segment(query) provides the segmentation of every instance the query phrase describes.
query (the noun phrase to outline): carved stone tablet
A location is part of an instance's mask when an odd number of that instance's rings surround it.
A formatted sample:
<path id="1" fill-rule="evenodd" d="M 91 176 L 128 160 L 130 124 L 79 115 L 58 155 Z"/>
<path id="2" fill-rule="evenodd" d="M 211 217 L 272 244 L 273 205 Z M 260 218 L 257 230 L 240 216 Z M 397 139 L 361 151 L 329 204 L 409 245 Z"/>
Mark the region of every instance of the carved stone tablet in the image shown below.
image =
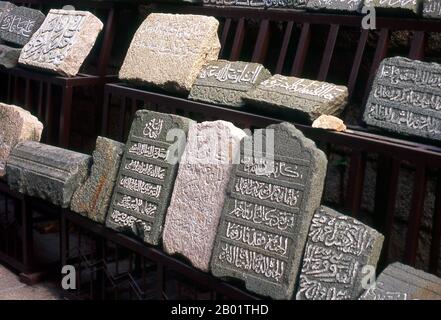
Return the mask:
<path id="1" fill-rule="evenodd" d="M 3 16 L 7 14 L 16 7 L 13 3 L 8 2 L 4 1 L 0 1 L 0 23 L 1 23 Z M 1 37 L 0 39 L 1 41 Z"/>
<path id="2" fill-rule="evenodd" d="M 364 121 L 369 125 L 404 134 L 413 135 L 437 140 L 441 140 L 441 64 L 427 63 L 401 57 L 385 58 L 380 65 L 375 78 L 364 113 Z"/>
<path id="3" fill-rule="evenodd" d="M 0 38 L 5 41 L 21 46 L 24 46 L 30 40 L 32 35 L 36 32 L 43 22 L 46 16 L 41 12 L 37 10 L 24 7 L 16 7 L 2 15 L 0 23 Z"/>
<path id="4" fill-rule="evenodd" d="M 297 300 L 349 300 L 358 299 L 363 292 L 362 279 L 365 274 L 363 268 L 370 265 L 374 271 L 380 255 L 384 237 L 375 230 L 352 218 L 344 215 L 329 208 L 322 206 L 316 212 L 313 217 L 303 258 L 303 264 L 301 272 L 299 289 L 296 296 Z"/>
<path id="5" fill-rule="evenodd" d="M 5 172 L 5 165 L 11 151 L 16 144 L 22 141 L 31 140 L 38 141 L 40 140 L 43 128 L 43 124 L 34 116 L 28 111 L 17 106 L 0 103 L 0 176 L 4 176 Z"/>
<path id="6" fill-rule="evenodd" d="M 364 4 L 364 0 L 309 0 L 307 4 L 307 10 L 316 11 L 331 11 L 348 12 L 357 13 L 361 12 L 362 8 Z"/>
<path id="7" fill-rule="evenodd" d="M 441 278 L 435 276 L 420 270 L 415 269 L 409 266 L 397 262 L 388 266 L 380 275 L 377 279 L 375 287 L 371 287 L 361 296 L 360 300 L 411 300 L 415 299 L 422 300 L 441 300 Z"/>
<path id="8" fill-rule="evenodd" d="M 184 137 L 181 142 L 185 144 L 185 136 L 192 121 L 187 118 L 169 114 L 164 114 L 140 109 L 136 114 L 130 133 L 114 190 L 108 214 L 106 220 L 106 226 L 111 228 L 137 237 L 150 244 L 157 245 L 161 239 L 165 215 L 170 199 L 173 188 L 178 167 L 178 163 L 172 161 L 172 157 L 180 158 L 180 154 L 170 149 L 175 140 L 173 135 L 167 141 L 167 134 L 174 130 L 180 130 Z"/>
<path id="9" fill-rule="evenodd" d="M 93 47 L 98 36 L 103 27 L 102 22 L 90 12 L 83 11 L 61 10 L 51 9 L 43 24 L 24 47 L 19 59 L 19 63 L 28 66 L 38 68 L 68 76 L 75 76 Z"/>
<path id="10" fill-rule="evenodd" d="M 437 19 L 441 19 L 441 0 L 425 0 L 423 4 L 423 17 L 428 18 Z"/>
<path id="11" fill-rule="evenodd" d="M 263 8 L 281 8 L 304 9 L 306 6 L 307 0 L 203 0 L 203 5 L 227 7 L 230 6 L 242 7 Z"/>
<path id="12" fill-rule="evenodd" d="M 98 137 L 96 143 L 96 147 L 93 153 L 93 163 L 90 175 L 87 179 L 84 184 L 79 187 L 75 192 L 72 198 L 71 205 L 71 210 L 87 217 L 99 223 L 104 223 L 121 161 L 122 155 L 124 151 L 124 144 L 102 137 Z"/>
<path id="13" fill-rule="evenodd" d="M 5 45 L 0 44 L 0 65 L 6 68 L 12 68 L 16 66 L 17 65 L 21 49 L 17 48 L 13 48 Z"/>
<path id="14" fill-rule="evenodd" d="M 401 14 L 406 14 L 419 15 L 421 12 L 423 0 L 365 0 L 365 6 L 370 7 L 375 7 L 379 11 L 390 12 L 396 14 L 403 13 Z"/>
<path id="15" fill-rule="evenodd" d="M 344 86 L 339 86 L 329 83 L 279 75 L 275 75 L 261 83 L 254 89 L 249 91 L 243 98 L 246 102 L 258 108 L 269 112 L 283 115 L 285 114 L 290 115 L 300 120 L 312 122 L 318 117 L 323 114 L 338 116 L 346 105 L 348 96 L 348 89 Z"/>
<path id="16" fill-rule="evenodd" d="M 187 258 L 195 267 L 204 271 L 208 271 L 212 250 L 222 208 L 226 196 L 225 192 L 233 164 L 233 156 L 240 141 L 246 135 L 244 131 L 236 127 L 232 123 L 223 121 L 216 121 L 212 122 L 204 122 L 191 126 L 189 133 L 188 142 L 181 161 L 170 205 L 167 212 L 163 241 L 164 249 L 169 254 L 179 253 Z"/>
<path id="17" fill-rule="evenodd" d="M 313 213 L 320 203 L 326 171 L 327 162 L 325 154 L 316 147 L 313 141 L 304 137 L 302 133 L 288 122 L 269 126 L 260 139 L 256 137 L 247 137 L 241 141 L 240 156 L 240 164 L 235 164 L 227 190 L 227 196 L 220 221 L 211 263 L 212 272 L 215 276 L 223 278 L 235 278 L 243 280 L 248 290 L 277 299 L 290 299 L 293 294 L 310 223 Z M 253 155 L 251 150 L 256 150 L 256 141 L 271 141 L 274 136 L 274 152 L 268 151 L 265 157 Z"/>
<path id="18" fill-rule="evenodd" d="M 217 104 L 238 107 L 244 104 L 241 97 L 248 91 L 264 80 L 270 77 L 271 73 L 260 64 L 256 63 L 239 62 L 232 62 L 224 60 L 218 60 L 211 62 L 201 70 L 190 92 L 189 98 L 192 99 Z"/>
<path id="19" fill-rule="evenodd" d="M 75 191 L 84 181 L 87 177 L 91 162 L 91 157 L 84 154 L 32 141 L 26 141 L 20 143 L 12 150 L 6 166 L 6 170 L 9 187 L 13 190 L 32 196 L 46 200 L 54 204 L 65 208 L 69 207 L 72 196 Z"/>
<path id="20" fill-rule="evenodd" d="M 167 90 L 188 93 L 202 68 L 208 61 L 217 60 L 220 48 L 220 44 L 217 31 L 219 23 L 215 18 L 198 15 L 180 15 L 151 13 L 138 29 L 133 39 L 119 74 L 119 78 L 141 85 L 151 85 L 160 87 Z"/>

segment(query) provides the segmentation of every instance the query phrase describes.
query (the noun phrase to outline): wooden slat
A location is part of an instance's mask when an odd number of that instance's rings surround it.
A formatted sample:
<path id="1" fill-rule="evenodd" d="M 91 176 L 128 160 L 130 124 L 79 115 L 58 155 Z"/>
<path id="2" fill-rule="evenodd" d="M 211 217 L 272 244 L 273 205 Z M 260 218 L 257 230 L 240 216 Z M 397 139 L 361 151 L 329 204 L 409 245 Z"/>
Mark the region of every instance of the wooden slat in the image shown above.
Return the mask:
<path id="1" fill-rule="evenodd" d="M 242 48 L 244 38 L 245 34 L 245 20 L 244 18 L 240 18 L 238 22 L 233 42 L 233 46 L 231 51 L 230 60 L 232 61 L 236 61 L 240 59 L 240 55 Z"/>
<path id="2" fill-rule="evenodd" d="M 358 76 L 360 67 L 367 41 L 369 32 L 369 30 L 363 29 L 360 36 L 358 43 L 356 52 L 352 66 L 350 76 L 348 82 L 348 89 L 349 95 L 348 99 L 350 100 L 352 97 L 355 86 Z"/>
<path id="3" fill-rule="evenodd" d="M 324 54 L 321 63 L 317 80 L 321 81 L 325 81 L 327 77 L 334 50 L 336 42 L 338 36 L 339 26 L 338 24 L 332 24 L 330 27 L 324 52 Z"/>
<path id="4" fill-rule="evenodd" d="M 363 152 L 358 150 L 354 150 L 351 155 L 350 165 L 349 170 L 349 180 L 347 188 L 346 199 L 345 207 L 350 213 L 353 217 L 358 217 L 362 198 L 363 187 L 365 172 L 365 156 Z"/>
<path id="5" fill-rule="evenodd" d="M 226 43 L 231 25 L 232 20 L 231 18 L 227 18 L 224 24 L 221 37 L 221 48 L 219 56 L 222 56 L 224 50 L 226 45 Z"/>
<path id="6" fill-rule="evenodd" d="M 264 64 L 267 53 L 270 35 L 270 24 L 269 20 L 266 19 L 261 21 L 260 25 L 257 39 L 252 58 L 252 62 L 254 62 Z"/>
<path id="7" fill-rule="evenodd" d="M 410 49 L 409 56 L 410 59 L 422 60 L 424 57 L 424 51 L 425 47 L 426 35 L 424 31 L 414 31 Z"/>
<path id="8" fill-rule="evenodd" d="M 298 44 L 294 61 L 291 72 L 291 75 L 296 76 L 300 76 L 303 70 L 303 67 L 305 62 L 306 54 L 307 54 L 310 42 L 311 36 L 310 24 L 308 23 L 304 23 L 302 27 L 301 35 Z"/>
<path id="9" fill-rule="evenodd" d="M 435 210 L 433 215 L 432 232 L 431 246 L 430 253 L 430 260 L 429 271 L 432 273 L 436 273 L 438 269 L 438 264 L 440 256 L 441 238 L 441 171 L 438 175 L 438 179 L 437 183 L 436 194 Z"/>
<path id="10" fill-rule="evenodd" d="M 291 37 L 292 31 L 294 24 L 293 20 L 287 23 L 285 31 L 282 45 L 277 63 L 275 71 L 276 75 L 282 73 L 283 68 L 289 44 Z"/>

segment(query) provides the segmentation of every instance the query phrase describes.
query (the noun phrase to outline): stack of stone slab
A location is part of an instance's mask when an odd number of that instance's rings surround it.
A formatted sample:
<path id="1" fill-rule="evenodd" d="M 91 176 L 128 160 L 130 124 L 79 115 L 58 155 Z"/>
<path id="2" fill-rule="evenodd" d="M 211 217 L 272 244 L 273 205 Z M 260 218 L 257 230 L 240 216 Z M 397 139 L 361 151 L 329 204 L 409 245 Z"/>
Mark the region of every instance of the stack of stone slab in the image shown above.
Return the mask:
<path id="1" fill-rule="evenodd" d="M 306 7 L 308 11 L 325 11 L 338 12 L 357 13 L 361 12 L 364 5 L 364 0 L 308 0 Z"/>
<path id="2" fill-rule="evenodd" d="M 5 43 L 0 45 L 0 66 L 7 68 L 12 68 L 17 65 L 21 49 L 30 39 L 31 37 L 41 25 L 45 18 L 44 14 L 37 10 L 25 7 L 18 7 L 13 4 L 8 2 L 0 1 L 0 41 Z"/>
<path id="3" fill-rule="evenodd" d="M 441 0 L 425 0 L 423 4 L 423 11 L 422 13 L 424 18 L 435 19 L 441 19 Z"/>
<path id="4" fill-rule="evenodd" d="M 304 9 L 306 6 L 307 0 L 281 0 L 283 1 L 277 0 L 203 0 L 203 5 L 211 6 L 230 7 L 239 7 L 262 8 L 269 8 L 292 9 Z"/>
<path id="5" fill-rule="evenodd" d="M 378 12 L 382 13 L 382 12 L 395 15 L 421 15 L 423 4 L 423 0 L 365 0 L 365 7 L 374 7 Z"/>

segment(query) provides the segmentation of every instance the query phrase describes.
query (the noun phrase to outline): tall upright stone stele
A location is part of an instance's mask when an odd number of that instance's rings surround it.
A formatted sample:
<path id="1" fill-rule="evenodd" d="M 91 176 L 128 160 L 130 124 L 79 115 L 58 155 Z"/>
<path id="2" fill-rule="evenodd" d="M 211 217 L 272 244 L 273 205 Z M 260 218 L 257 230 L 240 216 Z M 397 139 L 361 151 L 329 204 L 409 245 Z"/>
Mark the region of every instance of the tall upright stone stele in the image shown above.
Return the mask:
<path id="1" fill-rule="evenodd" d="M 106 221 L 106 226 L 118 231 L 137 237 L 150 244 L 157 245 L 161 239 L 166 211 L 169 203 L 174 184 L 180 157 L 186 142 L 186 134 L 193 121 L 187 118 L 170 114 L 166 114 L 145 110 L 139 110 L 136 114 L 131 129 L 119 171 Z"/>
<path id="2" fill-rule="evenodd" d="M 99 223 L 104 223 L 107 212 L 121 161 L 122 155 L 124 151 L 124 144 L 104 137 L 98 137 L 96 141 L 96 146 L 93 155 L 93 162 L 90 174 L 87 179 L 75 192 L 71 201 L 71 210 L 89 218 Z"/>
<path id="3" fill-rule="evenodd" d="M 86 11 L 60 10 L 52 9 L 38 31 L 34 34 L 29 42 L 24 46 L 19 59 L 19 63 L 23 65 L 57 73 L 62 75 L 71 77 L 77 75 L 83 63 L 92 49 L 99 34 L 103 27 L 103 23 L 91 13 Z"/>
<path id="4" fill-rule="evenodd" d="M 8 184 L 11 189 L 27 195 L 43 199 L 63 208 L 68 208 L 73 194 L 76 190 L 85 180 L 88 174 L 92 158 L 88 155 L 48 145 L 33 141 L 25 141 L 16 145 L 12 151 L 6 165 L 6 169 Z"/>
<path id="5" fill-rule="evenodd" d="M 120 79 L 126 80 L 139 85 L 151 85 L 175 92 L 188 93 L 201 69 L 208 61 L 217 60 L 220 48 L 220 44 L 217 31 L 219 23 L 215 18 L 201 15 L 189 15 L 152 13 L 146 18 L 137 31 L 133 39 L 119 74 Z"/>
<path id="6" fill-rule="evenodd" d="M 441 141 L 441 64 L 428 63 L 401 57 L 385 58 L 379 66 L 364 112 L 364 121 L 369 125 L 402 134 L 422 137 Z"/>
<path id="7" fill-rule="evenodd" d="M 5 175 L 5 165 L 11 151 L 17 143 L 28 140 L 40 141 L 43 128 L 43 124 L 34 116 L 28 111 L 17 106 L 0 103 L 0 177 Z"/>
<path id="8" fill-rule="evenodd" d="M 222 212 L 211 263 L 212 272 L 215 276 L 228 279 L 235 278 L 244 281 L 247 289 L 263 296 L 269 296 L 275 299 L 290 299 L 294 292 L 306 238 L 313 213 L 320 204 L 326 171 L 327 161 L 325 154 L 317 148 L 312 140 L 308 139 L 293 125 L 285 122 L 267 127 L 263 134 L 243 139 L 240 148 L 240 163 L 235 164 L 227 190 L 227 197 Z M 265 147 L 260 148 L 264 153 L 256 153 L 256 147 L 259 148 L 265 142 Z M 268 146 L 274 141 L 273 151 Z"/>
<path id="9" fill-rule="evenodd" d="M 387 267 L 380 275 L 377 279 L 374 286 L 369 289 L 361 296 L 360 300 L 441 300 L 441 278 L 437 277 L 436 276 L 403 264 L 396 262 Z"/>
<path id="10" fill-rule="evenodd" d="M 300 276 L 300 283 L 296 298 L 300 300 L 351 300 L 358 299 L 363 292 L 363 277 L 367 275 L 367 271 L 374 272 L 380 255 L 384 237 L 375 230 L 352 218 L 326 207 L 322 206 L 316 212 L 313 217 L 303 258 L 303 264 Z"/>
<path id="11" fill-rule="evenodd" d="M 441 0 L 425 0 L 423 4 L 423 13 L 422 13 L 424 18 L 439 19 L 441 19 Z"/>
<path id="12" fill-rule="evenodd" d="M 196 268 L 205 271 L 209 271 L 210 261 L 216 233 L 222 209 L 226 196 L 226 188 L 233 165 L 233 157 L 241 139 L 246 136 L 244 131 L 236 127 L 232 123 L 223 121 L 215 121 L 213 122 L 204 122 L 191 126 L 188 138 L 189 140 L 181 160 L 170 205 L 167 212 L 163 241 L 164 250 L 170 254 L 180 254 L 187 258 Z"/>

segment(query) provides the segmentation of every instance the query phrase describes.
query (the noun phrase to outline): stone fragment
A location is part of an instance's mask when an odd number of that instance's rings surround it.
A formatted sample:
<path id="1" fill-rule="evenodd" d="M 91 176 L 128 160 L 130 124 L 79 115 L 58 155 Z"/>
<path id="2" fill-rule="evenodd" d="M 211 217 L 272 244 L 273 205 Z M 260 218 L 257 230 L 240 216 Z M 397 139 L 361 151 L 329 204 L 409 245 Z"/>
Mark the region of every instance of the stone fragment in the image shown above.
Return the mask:
<path id="1" fill-rule="evenodd" d="M 312 124 L 313 129 L 314 128 L 320 128 L 328 130 L 340 131 L 339 132 L 347 130 L 346 126 L 342 120 L 334 116 L 324 115 L 322 115 L 316 119 Z"/>
<path id="2" fill-rule="evenodd" d="M 0 66 L 2 66 L 9 69 L 10 68 L 14 68 L 18 63 L 19 56 L 21 51 L 21 49 L 17 48 L 15 48 L 0 44 Z"/>
<path id="3" fill-rule="evenodd" d="M 243 105 L 242 97 L 248 91 L 252 89 L 258 84 L 271 76 L 271 73 L 260 64 L 256 63 L 239 62 L 232 62 L 224 60 L 218 60 L 211 62 L 201 70 L 190 92 L 189 99 L 229 106 L 238 107 Z"/>
<path id="4" fill-rule="evenodd" d="M 187 144 L 180 164 L 170 205 L 167 212 L 163 241 L 164 250 L 170 254 L 180 254 L 185 257 L 197 268 L 204 271 L 209 271 L 209 265 L 219 220 L 226 195 L 226 188 L 233 164 L 233 157 L 241 139 L 246 136 L 244 131 L 236 127 L 232 123 L 223 121 L 215 121 L 213 122 L 204 122 L 190 126 Z"/>
<path id="5" fill-rule="evenodd" d="M 341 12 L 360 13 L 364 4 L 364 0 L 308 0 L 307 4 L 306 6 L 307 10 L 316 11 L 332 11 Z"/>
<path id="6" fill-rule="evenodd" d="M 217 60 L 220 48 L 220 44 L 217 31 L 219 23 L 215 18 L 198 15 L 189 15 L 153 13 L 146 18 L 137 31 L 133 39 L 119 74 L 120 79 L 126 80 L 139 85 L 150 85 L 174 92 L 187 93 L 189 92 L 201 69 L 208 61 Z"/>
<path id="7" fill-rule="evenodd" d="M 93 155 L 93 162 L 90 175 L 85 182 L 75 192 L 71 201 L 71 210 L 89 218 L 99 223 L 104 223 L 121 161 L 122 155 L 124 151 L 124 144 L 102 137 L 98 137 L 96 141 L 96 146 Z"/>
<path id="8" fill-rule="evenodd" d="M 365 0 L 365 7 L 374 7 L 377 11 L 389 13 L 394 14 L 403 14 L 420 15 L 422 10 L 423 0 Z"/>
<path id="9" fill-rule="evenodd" d="M 424 0 L 423 6 L 423 10 L 422 14 L 424 18 L 439 19 L 441 19 L 441 0 Z"/>
<path id="10" fill-rule="evenodd" d="M 307 0 L 203 0 L 203 5 L 213 6 L 228 7 L 240 7 L 263 8 L 276 8 L 285 9 L 283 8 L 292 9 L 304 9 L 306 6 Z"/>
<path id="11" fill-rule="evenodd" d="M 31 140 L 38 141 L 40 140 L 43 128 L 43 124 L 34 116 L 28 111 L 17 106 L 0 103 L 0 176 L 5 176 L 5 165 L 11 151 L 16 144 L 22 141 Z"/>
<path id="12" fill-rule="evenodd" d="M 385 58 L 379 66 L 365 109 L 363 118 L 367 124 L 401 134 L 412 135 L 437 140 L 441 140 L 441 64 L 428 63 L 401 57 Z"/>
<path id="13" fill-rule="evenodd" d="M 161 239 L 166 211 L 169 204 L 178 168 L 179 160 L 186 142 L 185 138 L 190 125 L 194 122 L 188 118 L 145 110 L 141 110 L 136 113 L 131 129 L 119 171 L 106 221 L 106 226 L 118 231 L 134 236 L 152 245 L 158 245 Z M 179 144 L 174 143 L 178 133 Z M 170 134 L 171 139 L 166 137 Z M 178 144 L 179 148 L 175 149 Z"/>
<path id="14" fill-rule="evenodd" d="M 245 102 L 249 104 L 272 114 L 285 115 L 291 116 L 300 121 L 312 122 L 321 115 L 325 114 L 338 116 L 346 105 L 348 97 L 348 89 L 344 86 L 339 86 L 329 83 L 279 75 L 275 75 L 270 78 L 262 82 L 254 89 L 245 94 L 243 98 Z"/>
<path id="15" fill-rule="evenodd" d="M 387 267 L 380 275 L 377 279 L 375 285 L 366 291 L 360 298 L 360 300 L 441 300 L 441 278 L 437 277 L 436 276 L 400 263 L 396 262 Z"/>
<path id="16" fill-rule="evenodd" d="M 358 299 L 363 292 L 362 280 L 367 269 L 375 270 L 380 255 L 384 237 L 375 230 L 352 218 L 326 207 L 322 206 L 316 212 L 313 217 L 303 258 L 303 264 L 300 276 L 300 283 L 296 298 L 300 300 L 351 300 Z"/>
<path id="17" fill-rule="evenodd" d="M 80 68 L 92 49 L 99 34 L 103 27 L 103 23 L 91 13 L 86 11 L 62 10 L 52 9 L 38 31 L 34 34 L 29 42 L 24 46 L 18 62 L 26 66 L 37 68 L 71 77 L 77 75 Z"/>
<path id="18" fill-rule="evenodd" d="M 38 10 L 37 10 L 21 6 L 19 7 L 15 7 L 11 10 L 3 13 L 0 23 L 0 38 L 5 41 L 12 43 L 19 46 L 24 46 L 31 38 L 31 37 L 38 29 L 42 24 L 45 19 L 45 15 Z"/>
<path id="19" fill-rule="evenodd" d="M 327 163 L 325 154 L 315 146 L 314 142 L 304 137 L 302 133 L 287 122 L 267 127 L 262 133 L 255 132 L 254 136 L 243 139 L 240 146 L 240 163 L 234 166 L 227 190 L 227 197 L 222 212 L 211 262 L 212 273 L 217 277 L 229 279 L 234 278 L 244 280 L 247 289 L 263 296 L 269 296 L 275 299 L 290 299 L 294 291 L 310 223 L 315 210 L 320 204 L 326 171 Z M 255 152 L 265 140 L 265 155 Z M 269 147 L 273 142 L 273 148 Z"/>
<path id="20" fill-rule="evenodd" d="M 9 12 L 16 7 L 13 3 L 8 2 L 4 1 L 0 1 L 0 24 L 4 15 L 8 14 L 8 12 Z M 1 41 L 1 37 L 0 39 Z"/>
<path id="21" fill-rule="evenodd" d="M 78 187 L 82 184 L 87 177 L 91 162 L 91 156 L 69 150 L 48 145 L 33 141 L 26 141 L 18 144 L 13 149 L 7 162 L 6 169 L 8 184 L 11 189 L 27 195 L 43 199 L 63 208 L 68 208 L 73 194 Z"/>

